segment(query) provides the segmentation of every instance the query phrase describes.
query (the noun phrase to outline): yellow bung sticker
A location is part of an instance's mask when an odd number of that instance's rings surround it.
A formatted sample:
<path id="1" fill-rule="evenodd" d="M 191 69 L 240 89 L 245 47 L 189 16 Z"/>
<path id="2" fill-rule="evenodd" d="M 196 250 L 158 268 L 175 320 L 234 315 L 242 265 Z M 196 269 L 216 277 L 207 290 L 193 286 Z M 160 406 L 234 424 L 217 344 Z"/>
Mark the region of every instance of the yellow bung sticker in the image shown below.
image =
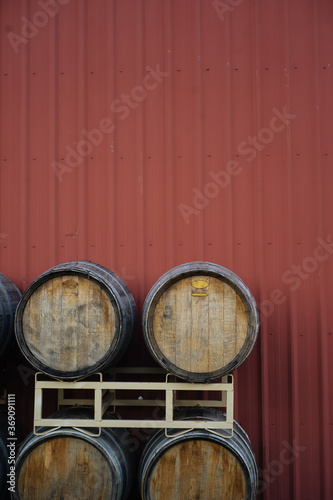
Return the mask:
<path id="1" fill-rule="evenodd" d="M 192 287 L 198 290 L 198 292 L 194 293 L 196 292 L 192 291 L 192 296 L 206 296 L 209 294 L 203 289 L 206 289 L 208 287 L 209 283 L 208 281 L 202 280 L 196 280 L 192 282 Z"/>
<path id="2" fill-rule="evenodd" d="M 193 281 L 192 284 L 193 287 L 199 289 L 207 288 L 209 284 L 207 281 L 201 280 L 195 280 L 197 281 Z"/>

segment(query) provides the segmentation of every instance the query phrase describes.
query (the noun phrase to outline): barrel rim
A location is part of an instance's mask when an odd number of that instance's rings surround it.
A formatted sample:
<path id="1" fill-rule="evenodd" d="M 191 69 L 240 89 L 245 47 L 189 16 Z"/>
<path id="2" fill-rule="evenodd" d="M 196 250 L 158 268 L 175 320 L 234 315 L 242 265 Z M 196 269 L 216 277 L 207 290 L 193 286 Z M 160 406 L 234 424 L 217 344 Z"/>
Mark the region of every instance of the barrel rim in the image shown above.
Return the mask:
<path id="1" fill-rule="evenodd" d="M 259 317 L 255 300 L 250 290 L 240 277 L 231 271 L 217 264 L 207 262 L 195 261 L 179 265 L 163 274 L 155 283 L 151 288 L 147 295 L 143 305 L 142 318 L 143 335 L 147 347 L 155 360 L 167 370 L 171 371 L 180 377 L 186 380 L 198 382 L 207 382 L 220 377 L 236 369 L 247 357 L 253 349 L 258 336 L 259 328 Z M 246 338 L 241 349 L 235 357 L 226 365 L 216 370 L 209 372 L 191 372 L 184 370 L 167 360 L 158 346 L 153 333 L 153 313 L 158 301 L 163 293 L 176 282 L 190 276 L 201 275 L 206 274 L 213 277 L 223 278 L 223 281 L 233 288 L 240 297 L 248 316 L 248 324 Z"/>
<path id="2" fill-rule="evenodd" d="M 4 282 L 1 279 L 1 278 L 5 278 L 7 281 L 18 294 L 21 298 L 22 294 L 20 290 L 16 284 L 6 275 L 0 271 L 0 283 Z"/>
<path id="3" fill-rule="evenodd" d="M 51 267 L 36 278 L 27 288 L 21 297 L 16 309 L 15 320 L 15 336 L 21 351 L 27 360 L 37 369 L 53 377 L 57 377 L 69 380 L 74 380 L 82 376 L 87 375 L 87 369 L 91 373 L 104 369 L 110 365 L 110 357 L 113 352 L 114 354 L 112 361 L 114 364 L 122 353 L 117 351 L 125 342 L 124 347 L 129 343 L 135 328 L 136 318 L 136 308 L 134 299 L 131 292 L 123 281 L 115 273 L 103 266 L 87 260 L 69 261 L 68 262 Z M 23 317 L 25 308 L 32 294 L 43 284 L 55 277 L 63 276 L 66 275 L 75 275 L 92 280 L 100 286 L 106 293 L 110 299 L 113 307 L 117 310 L 115 315 L 117 324 L 115 330 L 115 335 L 106 353 L 94 364 L 79 370 L 65 371 L 52 368 L 40 361 L 31 351 L 26 342 L 22 326 Z M 130 327 L 127 342 L 123 333 L 127 329 L 124 323 L 123 314 L 124 310 L 121 304 L 116 292 L 98 272 L 94 270 L 95 266 L 97 270 L 105 271 L 112 281 L 122 289 L 127 300 L 131 315 Z M 89 268 L 88 269 L 83 267 L 85 263 Z"/>

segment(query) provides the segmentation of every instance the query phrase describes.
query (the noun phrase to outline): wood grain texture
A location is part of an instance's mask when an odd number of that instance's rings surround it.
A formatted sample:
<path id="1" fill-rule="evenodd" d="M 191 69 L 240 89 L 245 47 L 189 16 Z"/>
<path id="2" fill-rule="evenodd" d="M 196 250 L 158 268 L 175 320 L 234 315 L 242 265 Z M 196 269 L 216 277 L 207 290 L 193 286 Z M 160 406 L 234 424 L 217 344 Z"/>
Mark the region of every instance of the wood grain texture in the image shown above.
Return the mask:
<path id="1" fill-rule="evenodd" d="M 147 500 L 244 500 L 246 496 L 246 479 L 240 463 L 230 451 L 214 442 L 202 440 L 189 440 L 168 448 L 159 459 L 151 471 L 148 488 L 149 495 Z"/>
<path id="2" fill-rule="evenodd" d="M 186 371 L 202 373 L 215 371 L 231 362 L 237 355 L 244 344 L 247 333 L 248 319 L 244 304 L 233 288 L 220 279 L 211 276 L 197 275 L 180 279 L 169 286 L 159 298 L 153 311 L 152 329 L 149 333 L 153 336 L 157 346 L 163 356 L 178 367 Z M 197 286 L 206 281 L 208 285 L 204 288 L 196 288 L 193 284 Z"/>
<path id="3" fill-rule="evenodd" d="M 46 365 L 53 369 L 67 371 L 73 371 L 87 368 L 98 362 L 107 353 L 115 334 L 117 326 L 117 320 L 114 308 L 108 295 L 95 281 L 81 276 L 71 274 L 55 277 L 44 282 L 36 289 L 27 302 L 23 315 L 22 324 L 26 343 L 33 356 Z"/>
<path id="4" fill-rule="evenodd" d="M 115 492 L 117 479 L 115 473 L 110 464 L 98 449 L 86 441 L 72 437 L 58 437 L 43 442 L 31 451 L 25 460 L 19 472 L 18 483 L 18 493 L 20 499 L 29 500 L 100 500 L 117 498 Z"/>

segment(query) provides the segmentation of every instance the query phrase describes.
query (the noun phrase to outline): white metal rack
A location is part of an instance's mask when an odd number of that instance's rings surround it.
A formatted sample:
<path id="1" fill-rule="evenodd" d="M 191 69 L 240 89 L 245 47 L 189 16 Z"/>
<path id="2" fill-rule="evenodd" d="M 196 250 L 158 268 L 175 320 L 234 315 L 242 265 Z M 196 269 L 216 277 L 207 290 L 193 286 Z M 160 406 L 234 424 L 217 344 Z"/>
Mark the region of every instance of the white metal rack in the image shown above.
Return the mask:
<path id="1" fill-rule="evenodd" d="M 104 382 L 102 373 L 96 373 L 92 378 L 97 376 L 97 380 L 82 379 L 74 381 L 45 380 L 45 375 L 39 372 L 35 374 L 34 427 L 34 434 L 45 434 L 56 428 L 67 427 L 78 428 L 83 432 L 93 435 L 100 435 L 102 428 L 164 428 L 167 434 L 167 429 L 179 429 L 179 433 L 183 433 L 193 429 L 204 429 L 214 432 L 221 429 L 230 431 L 225 437 L 231 437 L 233 432 L 233 394 L 234 384 L 232 375 L 227 375 L 222 378 L 222 382 L 204 383 L 190 383 L 182 381 L 160 369 L 144 368 L 117 368 L 111 371 L 113 380 Z M 43 394 L 44 390 L 57 390 L 58 400 L 58 407 L 65 405 L 91 405 L 94 410 L 94 419 L 67 419 L 43 418 Z M 165 407 L 165 419 L 102 419 L 103 415 L 108 408 L 112 407 L 112 411 L 119 407 L 127 407 L 131 406 L 140 407 L 144 406 Z M 195 406 L 216 407 L 225 409 L 226 421 L 186 420 L 174 420 L 174 408 Z M 117 374 L 144 374 L 150 376 L 154 374 L 165 374 L 165 380 L 161 382 L 150 382 L 116 381 Z M 116 391 L 148 391 L 160 391 L 164 393 L 164 397 L 160 399 L 139 396 L 137 399 L 119 398 Z M 215 392 L 220 394 L 218 399 L 179 399 L 177 393 L 181 391 Z M 67 398 L 64 391 L 68 390 L 94 390 L 94 397 L 89 399 Z M 90 432 L 88 428 L 97 429 L 97 433 Z M 48 428 L 41 431 L 41 427 Z"/>

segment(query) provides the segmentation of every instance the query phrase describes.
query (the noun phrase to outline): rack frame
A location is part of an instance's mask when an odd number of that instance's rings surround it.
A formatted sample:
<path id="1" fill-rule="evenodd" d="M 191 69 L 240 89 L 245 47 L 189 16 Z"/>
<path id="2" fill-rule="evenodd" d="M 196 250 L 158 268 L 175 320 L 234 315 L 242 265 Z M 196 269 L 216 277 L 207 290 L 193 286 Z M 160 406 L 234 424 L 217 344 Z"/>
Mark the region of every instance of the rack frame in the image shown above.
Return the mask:
<path id="1" fill-rule="evenodd" d="M 91 436 L 100 436 L 102 428 L 164 428 L 167 436 L 168 429 L 173 429 L 172 435 L 175 436 L 175 429 L 179 430 L 178 435 L 194 429 L 204 429 L 214 433 L 225 430 L 225 437 L 232 437 L 233 431 L 234 401 L 233 397 L 234 387 L 234 380 L 231 374 L 222 377 L 222 382 L 204 383 L 196 383 L 179 381 L 171 374 L 160 369 L 148 368 L 115 368 L 110 372 L 115 380 L 117 374 L 142 374 L 151 376 L 153 374 L 165 374 L 165 382 L 145 382 L 121 381 L 113 380 L 104 382 L 102 373 L 93 374 L 98 380 L 79 379 L 74 381 L 50 380 L 41 380 L 46 376 L 39 371 L 35 375 L 34 417 L 33 432 L 37 435 L 43 435 L 63 427 L 71 427 Z M 94 410 L 94 419 L 67 419 L 43 418 L 43 390 L 57 390 L 58 402 L 58 407 L 66 405 L 91 405 Z M 111 407 L 113 412 L 119 407 L 130 407 L 140 407 L 144 406 L 165 407 L 165 419 L 103 419 L 104 412 Z M 190 407 L 196 405 L 203 407 L 210 407 L 225 408 L 226 421 L 188 420 L 174 420 L 174 407 Z M 165 399 L 143 399 L 140 395 L 138 399 L 117 398 L 117 390 L 126 391 L 164 391 Z M 220 399 L 193 399 L 189 400 L 176 398 L 178 391 L 185 391 L 220 392 Z M 85 390 L 94 390 L 94 397 L 89 399 L 76 399 L 65 397 L 66 389 Z M 90 429 L 97 429 L 97 432 L 91 432 Z M 48 428 L 41 432 L 40 428 Z"/>

